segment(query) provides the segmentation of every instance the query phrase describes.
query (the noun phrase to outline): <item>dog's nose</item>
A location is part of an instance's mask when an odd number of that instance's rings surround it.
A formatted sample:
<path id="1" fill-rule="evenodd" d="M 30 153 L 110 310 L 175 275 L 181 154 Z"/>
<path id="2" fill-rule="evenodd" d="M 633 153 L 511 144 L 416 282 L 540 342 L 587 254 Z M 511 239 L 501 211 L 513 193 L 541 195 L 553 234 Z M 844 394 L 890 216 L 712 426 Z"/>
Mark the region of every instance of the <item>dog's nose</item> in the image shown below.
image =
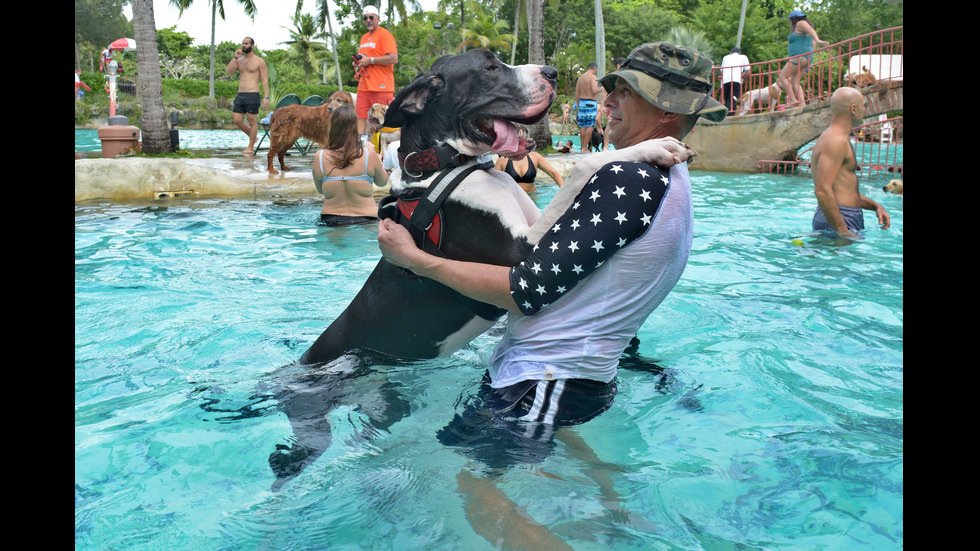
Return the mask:
<path id="1" fill-rule="evenodd" d="M 541 72 L 542 76 L 549 80 L 553 81 L 557 81 L 558 73 L 557 68 L 550 66 L 541 66 Z"/>

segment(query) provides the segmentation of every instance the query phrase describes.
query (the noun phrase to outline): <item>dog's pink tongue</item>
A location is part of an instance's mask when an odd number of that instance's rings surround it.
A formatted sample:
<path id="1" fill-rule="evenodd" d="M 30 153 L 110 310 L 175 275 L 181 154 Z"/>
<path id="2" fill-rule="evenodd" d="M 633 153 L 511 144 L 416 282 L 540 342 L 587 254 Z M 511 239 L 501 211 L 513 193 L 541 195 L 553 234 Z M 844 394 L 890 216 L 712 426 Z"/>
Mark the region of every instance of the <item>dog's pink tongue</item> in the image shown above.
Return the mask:
<path id="1" fill-rule="evenodd" d="M 517 133 L 516 127 L 508 121 L 498 118 L 494 118 L 493 121 L 496 138 L 492 146 L 493 151 L 501 154 L 514 153 L 518 151 L 520 143 Z"/>

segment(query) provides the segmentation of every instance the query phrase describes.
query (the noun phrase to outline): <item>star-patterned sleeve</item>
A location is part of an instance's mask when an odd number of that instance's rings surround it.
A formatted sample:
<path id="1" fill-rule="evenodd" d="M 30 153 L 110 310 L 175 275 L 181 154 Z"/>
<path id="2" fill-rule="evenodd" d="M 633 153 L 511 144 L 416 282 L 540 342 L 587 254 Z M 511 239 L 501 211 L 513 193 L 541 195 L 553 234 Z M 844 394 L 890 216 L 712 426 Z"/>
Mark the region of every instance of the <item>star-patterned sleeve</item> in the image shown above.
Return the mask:
<path id="1" fill-rule="evenodd" d="M 588 276 L 617 251 L 642 235 L 654 220 L 669 186 L 669 170 L 638 162 L 614 162 L 601 167 L 584 186 L 572 205 L 553 225 L 524 260 L 510 270 L 510 287 L 514 300 L 524 315 L 532 315 L 559 298 Z"/>

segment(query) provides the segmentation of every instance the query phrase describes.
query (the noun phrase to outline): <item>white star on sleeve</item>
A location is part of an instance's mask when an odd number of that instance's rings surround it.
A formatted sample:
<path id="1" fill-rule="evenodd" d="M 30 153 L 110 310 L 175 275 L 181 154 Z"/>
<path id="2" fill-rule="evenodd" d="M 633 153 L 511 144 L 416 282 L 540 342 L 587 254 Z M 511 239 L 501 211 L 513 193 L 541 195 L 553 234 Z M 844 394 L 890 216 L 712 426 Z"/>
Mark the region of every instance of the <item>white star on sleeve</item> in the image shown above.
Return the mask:
<path id="1" fill-rule="evenodd" d="M 579 274 L 584 271 L 580 265 L 574 265 L 572 271 L 576 273 L 577 274 Z"/>
<path id="2" fill-rule="evenodd" d="M 614 194 L 619 198 L 626 194 L 624 187 L 618 186 L 616 186 L 615 189 Z"/>
<path id="3" fill-rule="evenodd" d="M 644 189 L 639 195 L 643 200 L 645 202 L 652 199 L 650 196 L 650 192 L 649 191 Z"/>
<path id="4" fill-rule="evenodd" d="M 563 293 L 567 290 L 566 287 L 562 286 L 558 286 L 556 290 L 559 294 Z"/>
<path id="5" fill-rule="evenodd" d="M 627 220 L 625 213 L 622 213 L 617 211 L 617 215 L 614 219 L 619 222 L 620 225 Z"/>
<path id="6" fill-rule="evenodd" d="M 553 253 L 558 250 L 559 247 L 557 242 L 553 242 L 551 246 L 549 247 Z"/>
<path id="7" fill-rule="evenodd" d="M 615 173 L 617 174 L 623 170 L 621 166 L 622 165 L 614 165 L 610 170 Z"/>
<path id="8" fill-rule="evenodd" d="M 646 170 L 641 168 L 639 169 L 638 170 L 638 174 L 639 174 L 644 178 L 649 177 L 649 174 L 645 171 Z"/>
<path id="9" fill-rule="evenodd" d="M 600 215 L 599 213 L 595 213 L 591 221 L 596 227 L 601 221 Z"/>
<path id="10" fill-rule="evenodd" d="M 558 265 L 559 264 L 553 264 L 552 268 L 549 270 L 556 274 L 561 273 L 561 271 Z"/>
<path id="11" fill-rule="evenodd" d="M 669 179 L 666 175 L 661 177 L 661 180 L 664 186 L 667 186 L 669 182 Z"/>
<path id="12" fill-rule="evenodd" d="M 602 197 L 601 196 L 598 191 L 599 190 L 593 190 L 592 194 L 589 198 L 594 202 L 598 199 Z"/>
<path id="13" fill-rule="evenodd" d="M 577 229 L 580 227 L 579 220 L 575 219 L 577 220 L 573 220 L 571 227 L 572 230 Z"/>
<path id="14" fill-rule="evenodd" d="M 591 248 L 595 249 L 597 253 L 598 252 L 604 248 L 601 241 L 594 241 L 594 245 L 589 248 Z"/>
<path id="15" fill-rule="evenodd" d="M 649 225 L 652 219 L 652 216 L 648 214 L 644 214 L 641 218 L 643 222 L 643 225 Z"/>
<path id="16" fill-rule="evenodd" d="M 543 285 L 539 285 L 535 290 L 541 295 L 545 294 L 546 291 Z"/>
<path id="17" fill-rule="evenodd" d="M 626 243 L 626 238 L 622 237 L 621 237 L 617 243 L 617 244 L 619 247 L 623 247 Z"/>
<path id="18" fill-rule="evenodd" d="M 556 232 L 560 231 L 560 224 L 555 224 L 555 225 L 552 230 L 553 232 L 554 233 L 558 233 Z"/>
<path id="19" fill-rule="evenodd" d="M 530 309 L 532 306 L 533 305 L 526 301 L 524 301 L 523 306 L 526 309 Z"/>
<path id="20" fill-rule="evenodd" d="M 527 287 L 527 283 L 525 279 L 521 278 L 519 281 L 519 284 L 522 289 L 526 289 Z"/>
<path id="21" fill-rule="evenodd" d="M 578 249 L 577 241 L 572 241 L 569 246 L 568 248 L 573 252 L 577 251 Z"/>
<path id="22" fill-rule="evenodd" d="M 541 264 L 535 263 L 531 268 L 532 271 L 536 274 L 541 270 L 540 265 Z"/>

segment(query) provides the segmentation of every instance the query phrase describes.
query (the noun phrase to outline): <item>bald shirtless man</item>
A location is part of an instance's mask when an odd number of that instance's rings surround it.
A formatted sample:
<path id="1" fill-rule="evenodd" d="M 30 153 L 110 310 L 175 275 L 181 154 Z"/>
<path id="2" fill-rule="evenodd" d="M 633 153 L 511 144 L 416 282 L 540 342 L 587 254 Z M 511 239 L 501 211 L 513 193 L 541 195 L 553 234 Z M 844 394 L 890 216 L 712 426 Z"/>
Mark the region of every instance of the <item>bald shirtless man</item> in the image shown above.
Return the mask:
<path id="1" fill-rule="evenodd" d="M 839 236 L 853 239 L 859 237 L 858 232 L 864 229 L 863 209 L 875 211 L 882 229 L 890 228 L 890 217 L 883 207 L 860 193 L 856 173 L 858 165 L 849 137 L 851 130 L 864 119 L 866 102 L 862 94 L 854 88 L 843 87 L 836 90 L 831 97 L 832 120 L 828 128 L 821 135 L 814 146 L 811 158 L 818 207 L 813 217 L 812 226 L 814 230 L 834 231 Z"/>
<path id="2" fill-rule="evenodd" d="M 236 51 L 233 58 L 226 67 L 226 73 L 230 75 L 237 71 L 240 73 L 239 90 L 233 105 L 233 120 L 236 126 L 249 136 L 249 144 L 243 155 L 253 155 L 258 131 L 257 117 L 260 104 L 263 109 L 268 109 L 270 89 L 268 79 L 268 69 L 265 61 L 253 53 L 254 41 L 251 37 L 245 37 L 242 42 L 242 47 Z M 260 81 L 265 94 L 261 96 L 259 87 Z M 243 121 L 247 117 L 248 125 Z"/>

